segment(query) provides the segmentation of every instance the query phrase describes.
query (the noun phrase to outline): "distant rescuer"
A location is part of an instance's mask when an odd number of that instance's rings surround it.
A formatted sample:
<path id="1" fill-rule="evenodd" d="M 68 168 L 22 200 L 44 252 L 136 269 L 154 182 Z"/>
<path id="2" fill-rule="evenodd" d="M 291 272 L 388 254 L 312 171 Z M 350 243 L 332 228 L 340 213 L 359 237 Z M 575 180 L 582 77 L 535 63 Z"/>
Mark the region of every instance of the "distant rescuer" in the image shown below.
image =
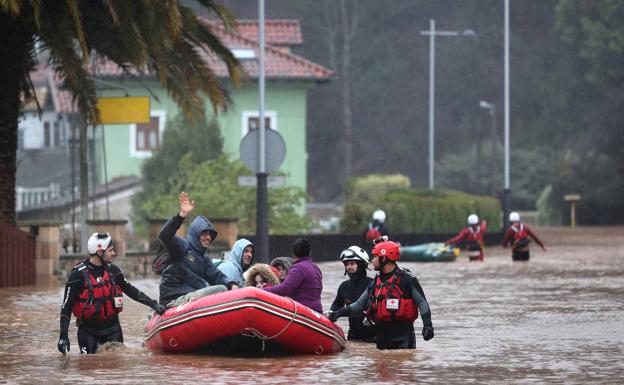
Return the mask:
<path id="1" fill-rule="evenodd" d="M 123 293 L 127 294 L 132 299 L 150 307 L 160 314 L 164 313 L 165 308 L 139 290 L 127 281 L 119 268 L 111 263 L 115 254 L 114 241 L 109 233 L 93 233 L 89 239 L 87 247 L 90 257 L 73 268 L 66 284 L 60 319 L 60 335 L 57 347 L 60 352 L 64 354 L 70 349 L 70 342 L 68 336 L 68 331 L 72 312 L 75 316 L 78 329 L 77 336 L 81 354 L 89 354 L 96 353 L 98 346 L 107 342 L 123 342 L 123 335 L 118 315 L 123 309 Z"/>
<path id="2" fill-rule="evenodd" d="M 516 212 L 511 212 L 509 216 L 510 226 L 506 232 L 502 244 L 504 248 L 511 244 L 512 252 L 512 261 L 528 261 L 530 257 L 529 249 L 530 239 L 531 237 L 545 252 L 546 249 L 543 243 L 531 229 L 528 225 L 520 222 L 520 215 Z"/>
<path id="3" fill-rule="evenodd" d="M 328 318 L 333 321 L 341 317 L 359 313 L 366 309 L 367 317 L 375 322 L 376 340 L 377 349 L 414 349 L 416 344 L 413 322 L 417 319 L 419 309 L 423 323 L 422 335 L 425 341 L 432 339 L 434 334 L 431 318 L 431 313 L 423 291 L 416 277 L 407 270 L 399 268 L 396 262 L 400 259 L 400 245 L 384 237 L 377 240 L 372 252 L 373 256 L 372 262 L 374 270 L 379 272 L 366 291 L 352 304 L 330 313 Z"/>
<path id="4" fill-rule="evenodd" d="M 483 249 L 484 241 L 484 235 L 487 225 L 485 219 L 479 225 L 479 217 L 475 214 L 470 214 L 467 219 L 468 227 L 465 228 L 458 234 L 454 237 L 446 241 L 445 244 L 452 244 L 466 240 L 466 248 L 467 248 L 470 261 L 484 261 L 484 255 Z"/>

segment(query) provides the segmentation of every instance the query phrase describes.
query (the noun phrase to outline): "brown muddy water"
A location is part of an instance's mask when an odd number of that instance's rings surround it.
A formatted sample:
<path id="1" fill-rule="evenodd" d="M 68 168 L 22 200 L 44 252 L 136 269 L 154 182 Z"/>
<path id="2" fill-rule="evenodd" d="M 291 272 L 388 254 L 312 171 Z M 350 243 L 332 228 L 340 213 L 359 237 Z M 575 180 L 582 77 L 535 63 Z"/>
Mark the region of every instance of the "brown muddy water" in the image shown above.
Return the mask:
<path id="1" fill-rule="evenodd" d="M 533 247 L 530 262 L 512 262 L 508 250 L 497 247 L 487 248 L 485 263 L 469 262 L 464 255 L 453 263 L 401 264 L 416 273 L 423 286 L 432 309 L 435 338 L 427 343 L 418 337 L 416 349 L 407 351 L 378 351 L 372 344 L 350 343 L 346 351 L 330 356 L 297 356 L 273 358 L 240 358 L 188 354 L 175 356 L 153 353 L 142 346 L 143 327 L 149 309 L 129 299 L 121 318 L 126 346 L 113 348 L 96 355 L 82 356 L 78 354 L 75 325 L 70 328 L 71 350 L 67 360 L 56 350 L 62 289 L 60 284 L 0 290 L 0 383 L 37 384 L 41 383 L 122 384 L 166 383 L 173 384 L 243 384 L 326 383 L 330 384 L 485 383 L 624 383 L 624 227 L 576 229 L 546 228 L 537 230 L 549 249 L 545 253 Z M 340 263 L 320 263 L 324 276 L 323 306 L 328 308 L 343 277 Z M 157 279 L 140 279 L 132 282 L 155 298 L 158 288 Z M 418 319 L 415 326 L 419 332 L 422 325 Z M 346 329 L 346 319 L 341 319 L 340 324 Z"/>

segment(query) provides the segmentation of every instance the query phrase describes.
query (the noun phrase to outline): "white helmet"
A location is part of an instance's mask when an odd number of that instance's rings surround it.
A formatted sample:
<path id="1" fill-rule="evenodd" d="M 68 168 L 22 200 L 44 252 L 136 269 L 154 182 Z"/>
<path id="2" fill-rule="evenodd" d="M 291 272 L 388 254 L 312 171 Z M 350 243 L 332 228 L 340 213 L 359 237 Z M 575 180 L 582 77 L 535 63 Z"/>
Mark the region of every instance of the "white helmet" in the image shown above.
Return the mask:
<path id="1" fill-rule="evenodd" d="M 478 216 L 475 214 L 470 214 L 467 219 L 467 223 L 470 225 L 474 225 L 478 224 L 479 220 Z"/>
<path id="2" fill-rule="evenodd" d="M 511 212 L 509 215 L 509 221 L 512 222 L 518 222 L 520 221 L 520 217 L 518 213 L 516 212 Z"/>
<path id="3" fill-rule="evenodd" d="M 98 232 L 92 234 L 88 240 L 87 247 L 88 253 L 92 255 L 92 254 L 96 254 L 98 250 L 105 250 L 114 243 L 110 234 L 111 233 L 96 233 Z"/>
<path id="4" fill-rule="evenodd" d="M 382 223 L 385 221 L 386 215 L 384 211 L 382 210 L 376 210 L 373 214 L 372 216 L 373 220 L 376 220 Z"/>
<path id="5" fill-rule="evenodd" d="M 344 263 L 344 262 L 349 261 L 363 261 L 365 266 L 368 266 L 369 262 L 369 255 L 365 250 L 358 246 L 350 246 L 350 247 L 342 251 L 340 257 L 340 261 Z"/>

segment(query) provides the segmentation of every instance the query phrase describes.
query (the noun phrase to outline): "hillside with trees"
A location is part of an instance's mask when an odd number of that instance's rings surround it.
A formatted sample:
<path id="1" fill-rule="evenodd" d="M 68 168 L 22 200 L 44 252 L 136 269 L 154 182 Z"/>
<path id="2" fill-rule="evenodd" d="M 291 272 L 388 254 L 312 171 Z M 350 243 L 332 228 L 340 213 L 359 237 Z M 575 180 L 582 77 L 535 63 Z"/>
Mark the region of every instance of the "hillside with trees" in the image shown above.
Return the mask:
<path id="1" fill-rule="evenodd" d="M 401 174 L 408 176 L 415 187 L 426 187 L 428 178 L 428 77 L 429 39 L 419 33 L 429 28 L 429 19 L 435 19 L 438 30 L 475 31 L 469 36 L 436 38 L 436 122 L 435 145 L 436 186 L 456 189 L 475 194 L 500 196 L 503 184 L 503 0 L 460 1 L 456 0 L 387 0 L 365 1 L 343 0 L 306 1 L 300 0 L 273 0 L 266 3 L 266 18 L 293 18 L 301 21 L 304 44 L 295 51 L 336 71 L 333 81 L 309 90 L 308 114 L 309 193 L 315 201 L 343 201 L 345 183 L 350 177 L 374 173 Z M 561 197 L 569 193 L 581 194 L 578 217 L 580 223 L 623 223 L 624 204 L 616 198 L 624 186 L 623 135 L 623 66 L 624 2 L 606 0 L 515 0 L 510 2 L 511 31 L 510 42 L 511 81 L 510 141 L 511 145 L 511 185 L 514 209 L 535 209 L 538 198 L 549 214 L 541 218 L 548 222 L 568 222 L 567 205 Z M 239 0 L 228 0 L 223 2 L 240 19 L 257 19 L 257 4 Z M 489 111 L 479 106 L 480 100 L 494 105 L 494 123 Z"/>

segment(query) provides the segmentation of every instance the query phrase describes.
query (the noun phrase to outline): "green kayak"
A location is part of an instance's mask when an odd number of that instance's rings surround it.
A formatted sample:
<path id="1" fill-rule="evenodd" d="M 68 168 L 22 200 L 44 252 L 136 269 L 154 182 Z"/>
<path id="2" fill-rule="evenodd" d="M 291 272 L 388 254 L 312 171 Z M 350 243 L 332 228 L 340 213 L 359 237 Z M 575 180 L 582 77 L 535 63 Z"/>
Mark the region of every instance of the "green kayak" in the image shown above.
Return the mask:
<path id="1" fill-rule="evenodd" d="M 400 260 L 403 262 L 450 262 L 455 261 L 460 252 L 459 248 L 452 247 L 444 244 L 445 243 L 427 243 L 411 246 L 401 246 L 400 250 L 401 254 Z"/>

